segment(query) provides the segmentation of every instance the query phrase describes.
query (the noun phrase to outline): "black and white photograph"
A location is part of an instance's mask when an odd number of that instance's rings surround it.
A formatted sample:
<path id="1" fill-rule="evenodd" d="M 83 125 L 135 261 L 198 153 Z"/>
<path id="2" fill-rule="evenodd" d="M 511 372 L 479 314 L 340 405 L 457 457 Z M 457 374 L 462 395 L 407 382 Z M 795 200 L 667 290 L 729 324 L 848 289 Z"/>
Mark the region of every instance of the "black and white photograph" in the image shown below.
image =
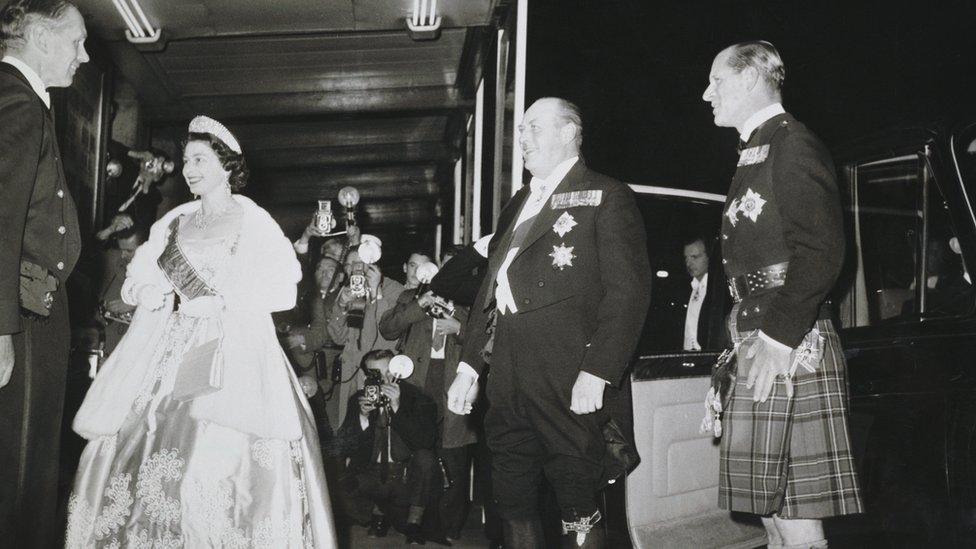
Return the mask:
<path id="1" fill-rule="evenodd" d="M 500 549 L 859 549 L 976 547 L 976 295 L 970 270 L 976 257 L 976 3 L 903 0 L 848 2 L 659 0 L 0 0 L 0 547 L 15 549 L 381 549 L 419 546 Z"/>

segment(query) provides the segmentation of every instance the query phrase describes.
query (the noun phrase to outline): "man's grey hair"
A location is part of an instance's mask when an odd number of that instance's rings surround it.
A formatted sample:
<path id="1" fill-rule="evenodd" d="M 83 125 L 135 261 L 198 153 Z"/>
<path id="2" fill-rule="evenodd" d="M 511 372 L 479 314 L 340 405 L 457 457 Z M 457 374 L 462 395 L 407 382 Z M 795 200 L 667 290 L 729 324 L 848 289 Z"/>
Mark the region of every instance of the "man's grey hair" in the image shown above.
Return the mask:
<path id="1" fill-rule="evenodd" d="M 748 67 L 754 68 L 774 91 L 781 90 L 786 74 L 785 66 L 777 49 L 770 43 L 766 41 L 748 41 L 735 44 L 729 48 L 730 53 L 727 62 L 729 66 L 737 72 L 739 72 Z"/>
<path id="2" fill-rule="evenodd" d="M 72 3 L 66 0 L 12 0 L 0 10 L 0 55 L 11 49 L 20 49 L 25 45 L 29 29 L 36 24 L 42 24 L 50 26 L 57 25 L 68 10 L 75 7 Z"/>
<path id="3" fill-rule="evenodd" d="M 583 133 L 582 119 L 579 107 L 575 104 L 565 99 L 557 97 L 546 97 L 538 99 L 541 101 L 552 102 L 556 108 L 555 116 L 565 124 L 573 124 L 577 129 L 574 141 L 577 151 L 582 151 Z"/>

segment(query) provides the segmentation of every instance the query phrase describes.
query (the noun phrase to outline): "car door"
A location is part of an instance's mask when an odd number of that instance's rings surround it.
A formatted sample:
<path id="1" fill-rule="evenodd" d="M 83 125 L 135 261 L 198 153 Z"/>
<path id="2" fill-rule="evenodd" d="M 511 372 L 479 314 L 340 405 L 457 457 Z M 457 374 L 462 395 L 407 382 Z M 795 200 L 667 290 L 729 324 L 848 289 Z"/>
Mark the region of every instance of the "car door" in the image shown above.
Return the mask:
<path id="1" fill-rule="evenodd" d="M 631 378 L 635 439 L 642 461 L 626 480 L 626 506 L 629 532 L 634 546 L 640 548 L 683 548 L 756 547 L 765 544 L 765 533 L 757 519 L 742 519 L 718 508 L 718 444 L 711 434 L 699 431 L 705 410 L 703 402 L 710 383 L 710 367 L 721 349 L 707 347 L 699 352 L 682 352 L 685 315 L 691 289 L 682 254 L 685 242 L 703 237 L 711 247 L 708 292 L 725 292 L 717 239 L 725 196 L 632 184 L 647 227 L 649 256 L 653 273 L 651 305 Z"/>
<path id="2" fill-rule="evenodd" d="M 973 321 L 974 295 L 968 273 L 972 263 L 973 217 L 965 187 L 939 134 L 927 134 L 901 148 L 884 148 L 881 153 L 847 161 L 843 167 L 848 228 L 848 256 L 836 295 L 852 395 L 851 430 L 867 514 L 839 522 L 845 529 L 892 546 L 954 546 L 959 539 L 954 518 L 967 510 L 959 505 L 965 499 L 956 485 L 970 485 L 966 495 L 971 500 L 972 487 L 974 400 L 976 388 L 972 366 L 976 350 L 976 325 Z"/>

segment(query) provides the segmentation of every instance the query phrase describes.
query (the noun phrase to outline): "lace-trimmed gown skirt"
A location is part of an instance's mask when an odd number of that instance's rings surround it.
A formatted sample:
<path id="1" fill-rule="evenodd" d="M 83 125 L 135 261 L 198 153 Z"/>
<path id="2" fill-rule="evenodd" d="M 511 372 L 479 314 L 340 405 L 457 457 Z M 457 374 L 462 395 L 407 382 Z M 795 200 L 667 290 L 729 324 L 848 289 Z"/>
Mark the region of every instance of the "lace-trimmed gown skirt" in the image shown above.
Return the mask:
<path id="1" fill-rule="evenodd" d="M 200 320 L 174 313 L 168 319 L 165 334 L 154 356 L 156 371 L 116 435 L 92 440 L 84 450 L 69 503 L 69 520 L 66 541 L 67 549 L 101 547 L 202 548 L 206 547 L 249 548 L 335 547 L 334 531 L 313 423 L 301 413 L 303 437 L 296 441 L 263 439 L 206 421 L 190 418 L 190 403 L 169 398 L 172 382 L 184 352 L 191 345 Z M 302 406 L 296 393 L 294 406 Z"/>

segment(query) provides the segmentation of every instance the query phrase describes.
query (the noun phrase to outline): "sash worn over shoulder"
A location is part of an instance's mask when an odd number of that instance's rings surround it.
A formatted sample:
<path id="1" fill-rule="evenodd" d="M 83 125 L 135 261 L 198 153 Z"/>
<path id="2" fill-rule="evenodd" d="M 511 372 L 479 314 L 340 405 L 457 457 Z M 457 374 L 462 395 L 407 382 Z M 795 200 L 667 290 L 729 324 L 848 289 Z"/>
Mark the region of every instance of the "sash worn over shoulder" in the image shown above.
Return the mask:
<path id="1" fill-rule="evenodd" d="M 218 295 L 199 274 L 188 260 L 179 246 L 178 236 L 179 230 L 179 216 L 170 223 L 167 244 L 157 261 L 157 264 L 173 286 L 180 294 L 182 298 L 191 299 L 204 296 Z"/>

